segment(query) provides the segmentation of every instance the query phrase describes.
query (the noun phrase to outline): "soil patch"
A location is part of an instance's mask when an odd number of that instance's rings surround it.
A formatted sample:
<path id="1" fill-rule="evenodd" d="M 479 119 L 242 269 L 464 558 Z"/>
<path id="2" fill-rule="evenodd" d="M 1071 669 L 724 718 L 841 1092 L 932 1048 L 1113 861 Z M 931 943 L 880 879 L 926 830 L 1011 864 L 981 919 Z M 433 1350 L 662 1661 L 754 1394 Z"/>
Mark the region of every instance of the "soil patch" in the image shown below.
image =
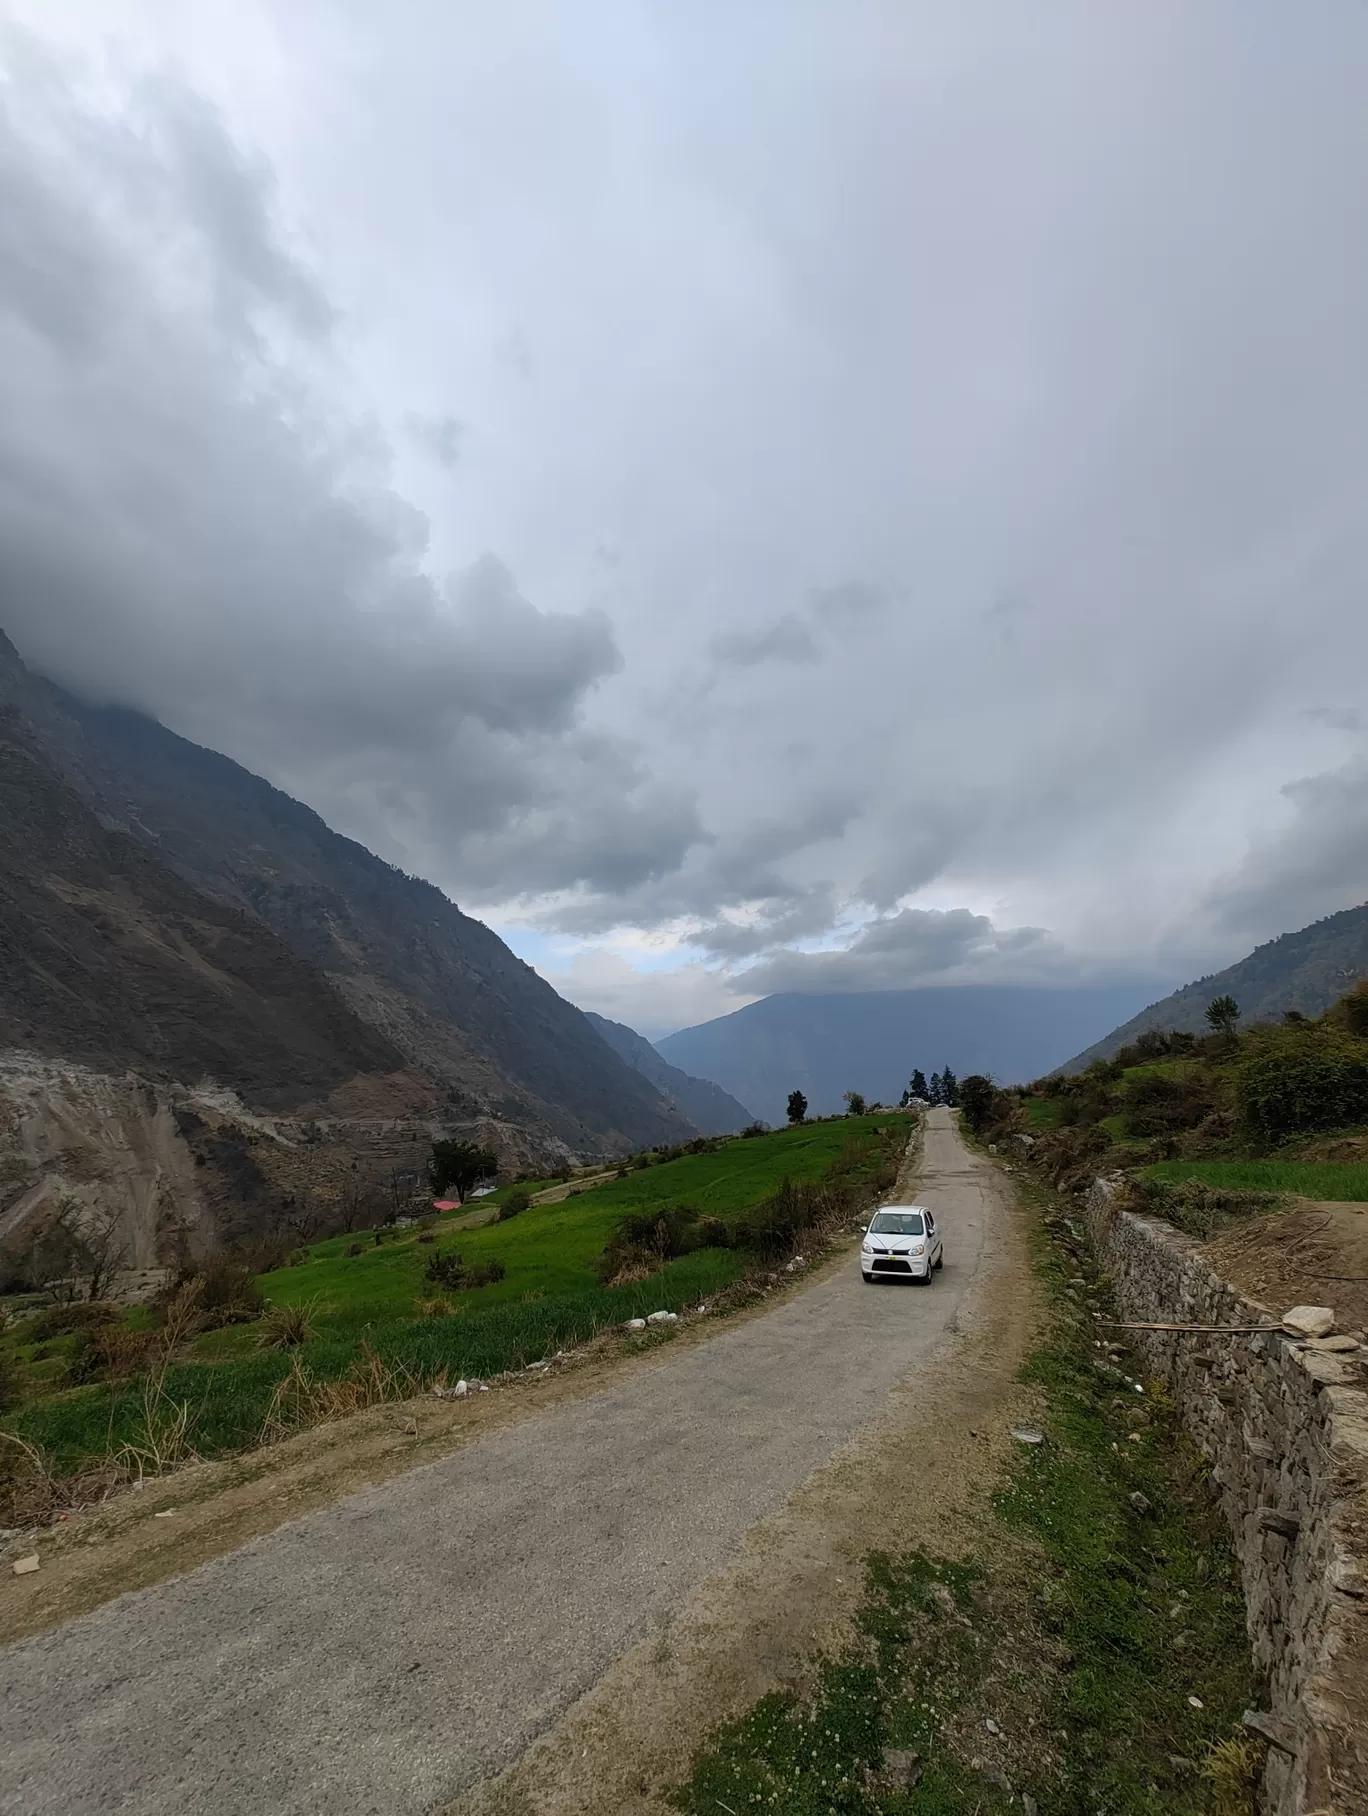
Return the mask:
<path id="1" fill-rule="evenodd" d="M 1333 1307 L 1339 1331 L 1368 1328 L 1368 1203 L 1299 1200 L 1289 1210 L 1249 1220 L 1223 1230 L 1203 1247 L 1203 1254 L 1215 1271 L 1247 1295 L 1277 1314 L 1299 1303 Z"/>

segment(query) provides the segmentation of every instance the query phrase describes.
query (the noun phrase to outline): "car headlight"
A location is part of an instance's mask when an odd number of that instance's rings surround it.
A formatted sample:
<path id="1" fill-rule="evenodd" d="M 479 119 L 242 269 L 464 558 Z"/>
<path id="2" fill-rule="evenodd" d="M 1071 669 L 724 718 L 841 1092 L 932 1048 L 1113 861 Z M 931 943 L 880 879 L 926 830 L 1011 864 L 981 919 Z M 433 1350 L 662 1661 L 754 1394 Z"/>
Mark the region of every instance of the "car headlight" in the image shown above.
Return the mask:
<path id="1" fill-rule="evenodd" d="M 909 1251 L 910 1255 L 919 1256 L 925 1253 L 925 1243 L 917 1243 L 912 1245 Z"/>

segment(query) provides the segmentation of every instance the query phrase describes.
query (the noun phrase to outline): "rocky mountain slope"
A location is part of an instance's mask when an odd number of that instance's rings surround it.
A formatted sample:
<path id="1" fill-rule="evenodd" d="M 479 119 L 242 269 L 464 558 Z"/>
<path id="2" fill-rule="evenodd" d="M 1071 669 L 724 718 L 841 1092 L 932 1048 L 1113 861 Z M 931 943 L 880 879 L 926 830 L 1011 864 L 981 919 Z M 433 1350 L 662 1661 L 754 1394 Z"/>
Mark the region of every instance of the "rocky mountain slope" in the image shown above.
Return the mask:
<path id="1" fill-rule="evenodd" d="M 248 924 L 269 940 L 270 951 L 294 959 L 290 990 L 307 993 L 313 978 L 315 1014 L 329 1004 L 339 1043 L 344 1025 L 358 1057 L 351 1073 L 366 1076 L 406 1066 L 434 1082 L 452 1120 L 491 1118 L 586 1154 L 685 1140 L 696 1132 L 692 1124 L 604 1042 L 585 1017 L 510 952 L 490 929 L 462 913 L 437 889 L 394 868 L 329 828 L 319 816 L 227 758 L 189 743 L 139 713 L 84 704 L 28 671 L 11 645 L 0 635 L 0 697 L 29 721 L 28 760 L 40 748 L 100 818 L 110 862 L 146 881 L 155 868 L 163 893 L 179 887 L 183 918 L 212 928 L 221 946 Z M 182 1041 L 162 1051 L 165 1069 L 210 1070 L 247 1095 L 276 1076 L 264 1052 L 273 1018 L 266 1014 L 251 1039 L 232 1022 L 199 1055 L 197 1015 L 172 1016 Z M 117 993 L 80 1016 L 51 989 L 14 1023 L 34 1030 L 27 1043 L 49 1053 L 80 1037 L 67 1056 L 84 1058 L 125 1024 L 127 1004 Z M 35 898 L 15 906 L 26 927 L 18 944 L 43 938 Z M 124 1049 L 122 1063 L 137 1063 L 168 1035 L 147 1033 Z M 354 1114 L 387 1116 L 393 1107 L 353 1091 Z M 73 939 L 79 911 L 71 907 L 63 923 Z M 296 1102 L 311 1095 L 312 1085 L 301 1081 Z M 311 1064 L 332 1079 L 321 1053 Z"/>
<path id="2" fill-rule="evenodd" d="M 1358 977 L 1368 976 L 1368 904 L 1335 914 L 1268 942 L 1225 970 L 1198 980 L 1149 1005 L 1068 1062 L 1064 1070 L 1079 1071 L 1097 1058 L 1105 1058 L 1150 1029 L 1206 1033 L 1206 1006 L 1218 995 L 1232 995 L 1240 1007 L 1243 1024 L 1278 1018 L 1289 1009 L 1311 1016 L 1320 1015 L 1347 992 Z"/>
<path id="3" fill-rule="evenodd" d="M 22 1049 L 109 1070 L 138 1069 L 154 1078 L 196 1081 L 210 1073 L 266 1108 L 319 1105 L 356 1075 L 369 1075 L 397 1106 L 436 1102 L 432 1087 L 410 1072 L 395 1045 L 353 1013 L 322 976 L 257 919 L 188 887 L 126 833 L 106 829 L 12 709 L 0 707 L 0 1049 Z"/>
<path id="4" fill-rule="evenodd" d="M 588 1010 L 585 1016 L 615 1052 L 643 1076 L 704 1134 L 719 1135 L 734 1133 L 756 1120 L 754 1113 L 712 1081 L 691 1076 L 666 1061 L 653 1045 L 631 1027 L 610 1020 Z"/>
<path id="5" fill-rule="evenodd" d="M 870 1101 L 896 1102 L 915 1066 L 928 1073 L 949 1064 L 957 1073 L 984 1072 L 1004 1083 L 1026 1081 L 1056 1066 L 1086 1038 L 1138 1007 L 1144 992 L 1127 987 L 1060 989 L 1001 986 L 944 986 L 904 991 L 833 995 L 780 994 L 660 1040 L 659 1049 L 670 1063 L 715 1082 L 773 1123 L 783 1122 L 788 1091 L 802 1089 L 814 1115 L 840 1110 L 844 1090 L 861 1091 Z"/>

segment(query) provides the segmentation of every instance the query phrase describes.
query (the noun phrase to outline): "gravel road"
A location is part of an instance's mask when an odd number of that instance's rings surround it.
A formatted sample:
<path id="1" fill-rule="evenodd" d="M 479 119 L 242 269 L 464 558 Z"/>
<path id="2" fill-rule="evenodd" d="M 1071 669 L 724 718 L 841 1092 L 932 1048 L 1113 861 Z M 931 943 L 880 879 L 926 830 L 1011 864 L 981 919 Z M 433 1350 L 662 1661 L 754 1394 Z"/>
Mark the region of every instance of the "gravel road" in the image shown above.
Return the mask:
<path id="1" fill-rule="evenodd" d="M 627 1649 L 669 1620 L 701 1577 L 733 1557 L 748 1526 L 777 1507 L 883 1406 L 888 1390 L 942 1343 L 983 1256 L 990 1225 L 986 1164 L 964 1150 L 947 1111 L 931 1111 L 917 1195 L 943 1218 L 946 1264 L 933 1286 L 862 1285 L 855 1260 L 794 1298 L 584 1400 L 548 1411 L 280 1529 L 179 1579 L 131 1595 L 0 1655 L 0 1807 L 10 1816 L 82 1816 L 95 1812 L 230 1816 L 384 1816 L 432 1810 L 511 1763 Z"/>

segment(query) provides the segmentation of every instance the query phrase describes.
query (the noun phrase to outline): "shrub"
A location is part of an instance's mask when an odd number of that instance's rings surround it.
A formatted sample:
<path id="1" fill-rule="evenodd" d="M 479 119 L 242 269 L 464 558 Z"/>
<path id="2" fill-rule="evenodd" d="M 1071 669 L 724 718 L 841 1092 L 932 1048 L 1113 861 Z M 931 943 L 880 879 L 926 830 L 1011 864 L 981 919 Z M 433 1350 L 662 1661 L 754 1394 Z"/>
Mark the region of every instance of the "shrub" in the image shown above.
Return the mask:
<path id="1" fill-rule="evenodd" d="M 258 1345 L 263 1349 L 276 1350 L 298 1348 L 307 1342 L 312 1335 L 314 1304 L 310 1302 L 271 1307 L 265 1318 Z"/>
<path id="2" fill-rule="evenodd" d="M 1298 1134 L 1349 1127 L 1368 1120 L 1368 1046 L 1352 1036 L 1323 1023 L 1266 1030 L 1238 1067 L 1235 1077 L 1236 1100 L 1245 1132 L 1260 1145 L 1271 1145 Z"/>
<path id="3" fill-rule="evenodd" d="M 1368 1037 L 1368 980 L 1361 980 L 1352 992 L 1342 998 L 1338 1006 L 1340 1016 L 1351 1033 L 1358 1038 Z"/>
<path id="4" fill-rule="evenodd" d="M 531 1206 L 532 1200 L 530 1193 L 520 1189 L 511 1192 L 499 1208 L 498 1221 L 506 1221 L 519 1215 Z M 619 1176 L 623 1176 L 625 1169 L 620 1169 Z"/>
<path id="5" fill-rule="evenodd" d="M 78 1332 L 87 1333 L 117 1321 L 120 1315 L 117 1307 L 105 1301 L 84 1301 L 51 1306 L 30 1319 L 23 1328 L 26 1341 L 42 1342 L 53 1338 Z"/>
<path id="6" fill-rule="evenodd" d="M 1159 1072 L 1131 1079 L 1124 1092 L 1127 1134 L 1141 1138 L 1159 1136 L 1198 1127 L 1217 1105 L 1210 1076 L 1197 1074 L 1176 1078 Z"/>
<path id="7" fill-rule="evenodd" d="M 753 1121 L 740 1131 L 742 1138 L 750 1139 L 763 1135 L 769 1132 L 767 1125 L 760 1121 Z"/>
<path id="8" fill-rule="evenodd" d="M 725 1221 L 712 1215 L 701 1215 L 695 1206 L 685 1204 L 625 1215 L 620 1221 L 601 1258 L 600 1271 L 605 1281 L 623 1282 L 624 1277 L 647 1278 L 669 1261 L 705 1248 L 731 1246 L 732 1233 Z"/>
<path id="9" fill-rule="evenodd" d="M 505 1277 L 506 1265 L 501 1259 L 493 1258 L 483 1263 L 465 1264 L 460 1254 L 453 1252 L 444 1253 L 437 1252 L 430 1257 L 425 1270 L 426 1279 L 454 1291 L 474 1289 L 497 1283 Z"/>
<path id="10" fill-rule="evenodd" d="M 359 1242 L 352 1242 L 346 1251 L 348 1258 L 353 1258 L 358 1256 L 364 1252 L 364 1245 Z"/>
<path id="11" fill-rule="evenodd" d="M 98 1378 L 120 1379 L 148 1368 L 161 1346 L 159 1333 L 151 1330 L 134 1331 L 120 1324 L 108 1324 L 88 1333 L 69 1366 L 68 1377 L 72 1385 L 81 1385 Z"/>
<path id="12" fill-rule="evenodd" d="M 266 1302 L 250 1261 L 228 1254 L 221 1254 L 210 1259 L 198 1273 L 202 1283 L 197 1302 L 205 1328 L 217 1328 L 237 1323 L 252 1322 L 260 1318 L 266 1309 Z M 163 1311 L 176 1295 L 195 1275 L 194 1270 L 184 1270 L 173 1284 L 157 1296 Z"/>

